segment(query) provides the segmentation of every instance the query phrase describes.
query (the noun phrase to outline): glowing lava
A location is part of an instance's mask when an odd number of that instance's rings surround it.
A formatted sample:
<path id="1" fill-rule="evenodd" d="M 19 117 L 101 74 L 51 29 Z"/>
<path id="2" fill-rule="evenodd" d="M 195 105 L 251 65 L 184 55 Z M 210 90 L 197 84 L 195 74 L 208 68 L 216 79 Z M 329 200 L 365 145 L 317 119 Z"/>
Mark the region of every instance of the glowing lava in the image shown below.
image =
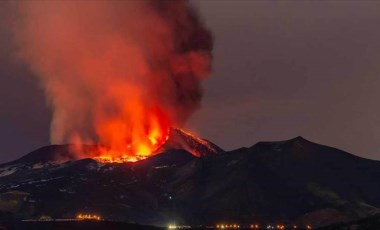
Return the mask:
<path id="1" fill-rule="evenodd" d="M 124 151 L 119 151 L 111 149 L 104 147 L 99 147 L 98 150 L 100 154 L 99 156 L 92 158 L 100 162 L 105 163 L 119 163 L 132 162 L 136 162 L 140 160 L 143 160 L 154 154 L 159 148 L 159 147 L 163 145 L 169 137 L 167 134 L 164 141 L 163 141 L 156 139 L 155 138 L 153 142 L 152 140 L 150 145 L 145 145 L 141 144 L 136 148 L 144 150 L 144 152 L 131 152 L 132 147 L 129 144 Z"/>
<path id="2" fill-rule="evenodd" d="M 149 149 L 149 152 L 144 152 L 142 155 L 141 152 L 132 152 L 139 149 L 139 147 L 133 148 L 132 145 L 128 145 L 126 150 L 116 150 L 110 147 L 109 148 L 101 146 L 96 148 L 97 154 L 92 154 L 94 160 L 104 163 L 117 163 L 134 162 L 142 160 L 168 150 L 175 149 L 181 149 L 187 151 L 196 157 L 203 157 L 216 154 L 224 151 L 210 142 L 182 129 L 176 128 L 171 128 L 164 132 L 154 131 L 152 135 L 145 137 L 144 141 L 148 140 L 147 145 L 143 147 Z M 162 136 L 157 134 L 165 134 Z"/>
<path id="3" fill-rule="evenodd" d="M 118 140 L 121 142 L 113 142 L 113 146 L 112 144 L 111 147 L 98 147 L 99 156 L 93 158 L 99 162 L 108 163 L 115 163 L 134 162 L 145 159 L 150 156 L 157 152 L 158 149 L 168 140 L 169 136 L 170 127 L 165 125 L 170 123 L 165 121 L 155 122 L 159 120 L 153 120 L 154 122 L 149 123 L 151 126 L 151 128 L 144 130 L 146 132 L 136 132 L 143 134 L 140 136 L 134 136 L 134 142 L 124 142 L 126 133 L 117 133 L 117 123 L 113 124 L 115 128 L 113 135 L 113 140 Z M 110 129 L 111 132 L 113 127 L 111 124 Z M 119 134 L 121 137 L 114 137 Z"/>

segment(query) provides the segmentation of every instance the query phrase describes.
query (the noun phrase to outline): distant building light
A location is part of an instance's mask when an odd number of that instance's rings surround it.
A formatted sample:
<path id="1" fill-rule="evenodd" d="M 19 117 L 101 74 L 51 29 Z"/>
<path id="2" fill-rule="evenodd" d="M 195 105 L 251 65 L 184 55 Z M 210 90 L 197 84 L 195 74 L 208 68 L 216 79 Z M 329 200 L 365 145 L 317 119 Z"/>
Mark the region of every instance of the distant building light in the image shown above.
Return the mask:
<path id="1" fill-rule="evenodd" d="M 169 224 L 167 228 L 170 229 L 190 229 L 191 227 L 192 226 L 185 225 L 181 225 Z"/>
<path id="2" fill-rule="evenodd" d="M 101 217 L 99 215 L 85 214 L 78 214 L 76 217 L 76 219 L 81 220 L 97 220 L 97 221 L 101 220 Z"/>
<path id="3" fill-rule="evenodd" d="M 255 225 L 251 225 L 251 228 L 258 229 L 259 229 L 259 225 L 257 224 L 253 224 Z"/>

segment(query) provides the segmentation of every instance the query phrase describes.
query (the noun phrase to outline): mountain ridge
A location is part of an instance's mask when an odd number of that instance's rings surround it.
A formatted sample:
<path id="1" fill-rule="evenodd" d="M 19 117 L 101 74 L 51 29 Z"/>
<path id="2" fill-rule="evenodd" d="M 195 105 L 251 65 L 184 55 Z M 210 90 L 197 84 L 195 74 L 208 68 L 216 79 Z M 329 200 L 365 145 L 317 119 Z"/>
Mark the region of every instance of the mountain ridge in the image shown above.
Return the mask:
<path id="1" fill-rule="evenodd" d="M 0 212 L 9 211 L 16 218 L 38 218 L 39 215 L 48 214 L 54 217 L 72 217 L 79 211 L 100 213 L 108 219 L 158 225 L 164 226 L 171 221 L 186 224 L 215 224 L 221 221 L 231 221 L 246 223 L 253 221 L 310 224 L 314 226 L 324 226 L 341 221 L 352 221 L 378 213 L 380 205 L 380 183 L 377 179 L 380 175 L 380 162 L 361 158 L 338 149 L 314 143 L 301 137 L 297 137 L 285 141 L 269 142 L 259 142 L 251 147 L 196 156 L 188 151 L 180 148 L 167 149 L 163 152 L 141 161 L 130 163 L 101 163 L 91 159 L 74 160 L 61 163 L 39 163 L 29 159 L 24 166 L 19 158 L 17 165 L 7 164 L 0 165 Z M 13 206 L 6 202 L 14 202 Z"/>

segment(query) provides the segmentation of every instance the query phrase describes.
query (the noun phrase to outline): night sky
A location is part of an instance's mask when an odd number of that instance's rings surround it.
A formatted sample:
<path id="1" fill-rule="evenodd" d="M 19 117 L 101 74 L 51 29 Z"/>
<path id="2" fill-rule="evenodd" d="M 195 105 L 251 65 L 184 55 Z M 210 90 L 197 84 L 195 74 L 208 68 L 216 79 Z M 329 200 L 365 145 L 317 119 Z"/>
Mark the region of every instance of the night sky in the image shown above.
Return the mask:
<path id="1" fill-rule="evenodd" d="M 205 91 L 202 109 L 197 112 L 189 123 L 188 128 L 203 137 L 228 150 L 244 146 L 250 146 L 259 141 L 278 140 L 289 139 L 300 135 L 312 141 L 339 148 L 363 157 L 380 160 L 380 110 L 377 100 L 380 96 L 380 2 L 372 1 L 248 1 L 194 0 L 206 23 L 215 35 L 214 70 L 212 75 L 204 84 Z M 15 58 L 10 29 L 10 14 L 6 2 L 0 2 L 0 162 L 8 161 L 19 157 L 39 147 L 49 144 L 49 135 L 50 111 L 46 106 L 46 99 L 38 82 L 25 65 Z"/>

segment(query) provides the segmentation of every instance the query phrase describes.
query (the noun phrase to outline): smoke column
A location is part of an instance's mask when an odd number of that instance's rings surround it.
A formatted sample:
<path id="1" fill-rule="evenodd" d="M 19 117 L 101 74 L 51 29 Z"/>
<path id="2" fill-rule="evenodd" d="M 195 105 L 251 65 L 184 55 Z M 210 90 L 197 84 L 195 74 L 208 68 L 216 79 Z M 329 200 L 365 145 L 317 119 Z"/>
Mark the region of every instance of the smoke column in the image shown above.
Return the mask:
<path id="1" fill-rule="evenodd" d="M 199 106 L 202 96 L 201 81 L 209 75 L 211 66 L 213 40 L 210 32 L 202 23 L 197 14 L 187 1 L 156 0 L 116 1 L 34 1 L 20 1 L 15 4 L 19 16 L 16 22 L 15 37 L 20 54 L 41 82 L 53 112 L 53 118 L 51 122 L 51 144 L 72 143 L 97 143 L 108 146 L 118 154 L 137 155 L 150 155 L 154 149 L 164 142 L 171 126 L 181 127 Z"/>

